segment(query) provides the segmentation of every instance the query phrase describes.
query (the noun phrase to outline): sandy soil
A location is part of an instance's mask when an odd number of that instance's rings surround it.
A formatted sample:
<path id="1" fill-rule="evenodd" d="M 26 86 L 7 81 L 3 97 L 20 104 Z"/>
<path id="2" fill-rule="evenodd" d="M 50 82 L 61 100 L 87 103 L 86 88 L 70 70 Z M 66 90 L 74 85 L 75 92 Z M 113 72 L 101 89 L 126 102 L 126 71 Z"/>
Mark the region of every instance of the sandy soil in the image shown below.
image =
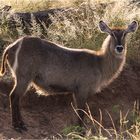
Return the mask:
<path id="1" fill-rule="evenodd" d="M 22 139 L 31 139 L 52 138 L 53 136 L 61 138 L 60 133 L 61 135 L 62 130 L 67 127 L 74 124 L 76 119 L 76 116 L 70 104 L 73 100 L 71 95 L 67 95 L 47 96 L 38 95 L 34 89 L 30 89 L 23 99 L 22 102 L 22 115 L 26 124 L 27 124 L 28 130 L 27 132 L 19 133 L 12 129 L 11 124 L 11 118 L 9 106 L 8 94 L 12 87 L 12 83 L 7 83 L 1 80 L 0 83 L 0 139 L 4 138 L 9 139 L 9 138 Z M 128 118 L 131 124 L 131 111 L 133 110 L 135 101 L 140 99 L 140 66 L 138 65 L 127 64 L 124 69 L 120 76 L 107 88 L 102 91 L 102 92 L 95 95 L 91 98 L 88 101 L 89 106 L 92 114 L 95 119 L 99 120 L 100 116 L 99 109 L 102 111 L 103 117 L 103 124 L 106 129 L 112 127 L 112 123 L 107 113 L 107 110 L 112 117 L 116 127 L 119 127 L 120 115 L 119 116 L 120 109 L 124 115 L 129 111 L 130 113 L 130 117 L 128 114 Z"/>

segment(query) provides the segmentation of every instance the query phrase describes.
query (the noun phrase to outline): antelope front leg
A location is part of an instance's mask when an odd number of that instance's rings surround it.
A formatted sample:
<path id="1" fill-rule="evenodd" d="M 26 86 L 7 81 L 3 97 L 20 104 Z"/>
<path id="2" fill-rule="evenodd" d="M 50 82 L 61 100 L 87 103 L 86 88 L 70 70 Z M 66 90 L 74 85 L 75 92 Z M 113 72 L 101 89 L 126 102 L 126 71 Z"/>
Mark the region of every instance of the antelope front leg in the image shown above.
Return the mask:
<path id="1" fill-rule="evenodd" d="M 85 109 L 86 104 L 87 96 L 82 96 L 87 94 L 82 93 L 84 94 L 76 93 L 74 95 L 76 108 L 78 109 L 78 116 L 79 114 L 78 121 L 78 125 L 83 126 L 84 122 L 83 123 L 84 117 L 84 112 L 83 112 Z"/>

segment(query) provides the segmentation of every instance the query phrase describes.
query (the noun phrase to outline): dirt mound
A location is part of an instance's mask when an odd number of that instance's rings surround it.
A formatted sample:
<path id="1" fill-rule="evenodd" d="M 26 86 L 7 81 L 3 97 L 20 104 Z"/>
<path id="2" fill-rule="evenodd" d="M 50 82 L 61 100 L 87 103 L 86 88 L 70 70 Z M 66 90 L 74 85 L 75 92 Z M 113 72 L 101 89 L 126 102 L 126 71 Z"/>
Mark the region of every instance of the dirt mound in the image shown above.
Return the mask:
<path id="1" fill-rule="evenodd" d="M 70 95 L 44 96 L 36 94 L 31 94 L 36 91 L 32 88 L 26 95 L 22 101 L 22 115 L 26 124 L 27 124 L 28 132 L 18 133 L 12 129 L 11 124 L 11 118 L 9 106 L 8 94 L 12 87 L 12 83 L 7 84 L 1 81 L 0 84 L 0 138 L 14 138 L 35 139 L 48 138 L 52 138 L 52 136 L 58 136 L 64 128 L 75 123 L 76 117 L 70 105 L 72 101 L 72 96 Z M 116 126 L 119 126 L 120 117 L 119 115 L 120 109 L 124 115 L 128 111 L 132 112 L 134 105 L 134 101 L 139 100 L 140 98 L 140 66 L 136 65 L 132 65 L 128 64 L 130 65 L 126 65 L 123 71 L 119 77 L 107 88 L 102 91 L 102 92 L 95 95 L 89 99 L 88 103 L 91 111 L 95 119 L 99 120 L 100 116 L 99 109 L 102 111 L 103 117 L 103 125 L 106 127 L 112 127 L 112 123 L 109 117 L 107 112 L 109 112 L 112 117 L 114 122 Z M 130 120 L 131 123 L 131 117 Z"/>

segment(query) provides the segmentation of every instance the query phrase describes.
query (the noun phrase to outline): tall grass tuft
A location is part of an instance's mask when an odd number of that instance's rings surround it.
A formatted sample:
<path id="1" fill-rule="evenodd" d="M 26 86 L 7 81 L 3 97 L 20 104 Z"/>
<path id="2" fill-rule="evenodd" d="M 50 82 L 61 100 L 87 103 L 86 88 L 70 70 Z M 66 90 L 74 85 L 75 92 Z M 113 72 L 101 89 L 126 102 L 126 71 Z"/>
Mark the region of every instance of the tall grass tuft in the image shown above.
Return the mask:
<path id="1" fill-rule="evenodd" d="M 64 128 L 62 132 L 62 136 L 68 139 L 72 139 L 87 140 L 91 139 L 96 140 L 106 140 L 110 139 L 117 140 L 123 140 L 127 139 L 132 140 L 139 140 L 140 134 L 140 125 L 139 108 L 139 102 L 137 101 L 135 101 L 133 110 L 129 110 L 124 114 L 120 109 L 120 114 L 117 114 L 120 116 L 119 125 L 118 127 L 118 124 L 116 125 L 111 115 L 108 111 L 106 111 L 110 120 L 112 124 L 112 127 L 108 128 L 104 128 L 102 120 L 103 116 L 102 112 L 99 108 L 100 115 L 100 119 L 98 122 L 92 115 L 89 107 L 87 104 L 87 111 L 82 110 L 85 114 L 85 116 L 89 119 L 90 125 L 85 126 L 86 130 L 83 129 L 78 126 L 71 126 Z M 77 109 L 73 108 L 76 113 L 77 111 Z M 82 135 L 83 133 L 83 131 L 85 131 L 84 135 Z M 131 121 L 133 122 L 131 125 Z"/>

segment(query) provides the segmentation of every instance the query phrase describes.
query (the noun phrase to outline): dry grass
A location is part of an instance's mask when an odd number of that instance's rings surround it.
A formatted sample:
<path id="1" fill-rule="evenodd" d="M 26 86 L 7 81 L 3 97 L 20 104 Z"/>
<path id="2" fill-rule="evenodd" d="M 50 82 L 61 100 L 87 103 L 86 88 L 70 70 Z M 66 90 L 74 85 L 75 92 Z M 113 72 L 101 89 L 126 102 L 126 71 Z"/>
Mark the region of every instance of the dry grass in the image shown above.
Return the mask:
<path id="1" fill-rule="evenodd" d="M 82 3 L 75 11 L 71 12 L 72 11 L 65 13 L 60 13 L 56 16 L 52 17 L 53 23 L 48 30 L 48 35 L 49 39 L 53 41 L 64 45 L 69 47 L 86 48 L 92 49 L 96 50 L 101 47 L 102 42 L 106 35 L 101 33 L 98 28 L 98 24 L 100 20 L 104 20 L 106 22 L 112 27 L 117 26 L 121 27 L 125 27 L 131 22 L 134 20 L 140 21 L 140 9 L 134 4 L 130 4 L 128 0 L 125 0 L 121 1 L 117 1 L 117 3 L 113 2 L 113 1 L 105 3 L 100 3 L 100 1 L 96 2 L 90 1 Z M 140 28 L 138 28 L 137 32 L 133 34 L 130 34 L 128 38 L 128 47 L 129 45 L 128 54 L 128 58 L 132 58 L 132 56 L 135 60 L 139 60 L 139 58 L 138 58 L 140 54 L 138 42 L 140 41 L 139 37 L 138 37 L 140 33 Z M 63 21 L 58 17 L 64 17 Z M 131 46 L 136 46 L 134 50 L 134 47 Z"/>
<path id="2" fill-rule="evenodd" d="M 123 140 L 127 139 L 132 140 L 139 140 L 140 136 L 140 125 L 139 106 L 139 102 L 134 102 L 134 108 L 131 112 L 129 111 L 126 112 L 126 114 L 123 114 L 120 109 L 120 114 L 117 115 L 120 115 L 120 121 L 119 126 L 115 126 L 117 125 L 115 124 L 112 117 L 108 111 L 107 112 L 108 116 L 110 119 L 112 123 L 112 128 L 105 128 L 102 124 L 103 115 L 101 110 L 99 108 L 100 116 L 100 121 L 98 121 L 95 119 L 93 117 L 90 110 L 89 106 L 87 104 L 87 112 L 83 110 L 82 110 L 85 114 L 88 119 L 89 119 L 90 125 L 91 126 L 87 126 L 87 124 L 84 131 L 85 131 L 85 133 L 83 137 L 80 132 L 81 131 L 82 133 L 83 129 L 77 126 L 71 126 L 66 128 L 62 131 L 64 136 L 68 138 L 69 139 L 90 140 L 88 139 L 99 140 L 105 140 L 109 139 L 118 140 Z M 130 128 L 129 122 L 130 124 L 130 115 L 131 117 L 131 121 L 133 121 L 133 126 L 132 124 Z M 78 110 L 76 109 L 72 106 L 75 112 L 77 113 Z M 84 121 L 83 123 L 85 124 Z M 120 129 L 117 129 L 118 128 Z"/>
<path id="3" fill-rule="evenodd" d="M 5 5 L 11 5 L 15 11 L 27 11 L 25 12 L 29 11 L 33 11 L 44 10 L 51 8 L 57 8 L 68 7 L 72 7 L 77 5 L 83 2 L 85 0 L 68 0 L 70 1 L 66 0 L 0 0 L 0 3 L 1 7 Z"/>

